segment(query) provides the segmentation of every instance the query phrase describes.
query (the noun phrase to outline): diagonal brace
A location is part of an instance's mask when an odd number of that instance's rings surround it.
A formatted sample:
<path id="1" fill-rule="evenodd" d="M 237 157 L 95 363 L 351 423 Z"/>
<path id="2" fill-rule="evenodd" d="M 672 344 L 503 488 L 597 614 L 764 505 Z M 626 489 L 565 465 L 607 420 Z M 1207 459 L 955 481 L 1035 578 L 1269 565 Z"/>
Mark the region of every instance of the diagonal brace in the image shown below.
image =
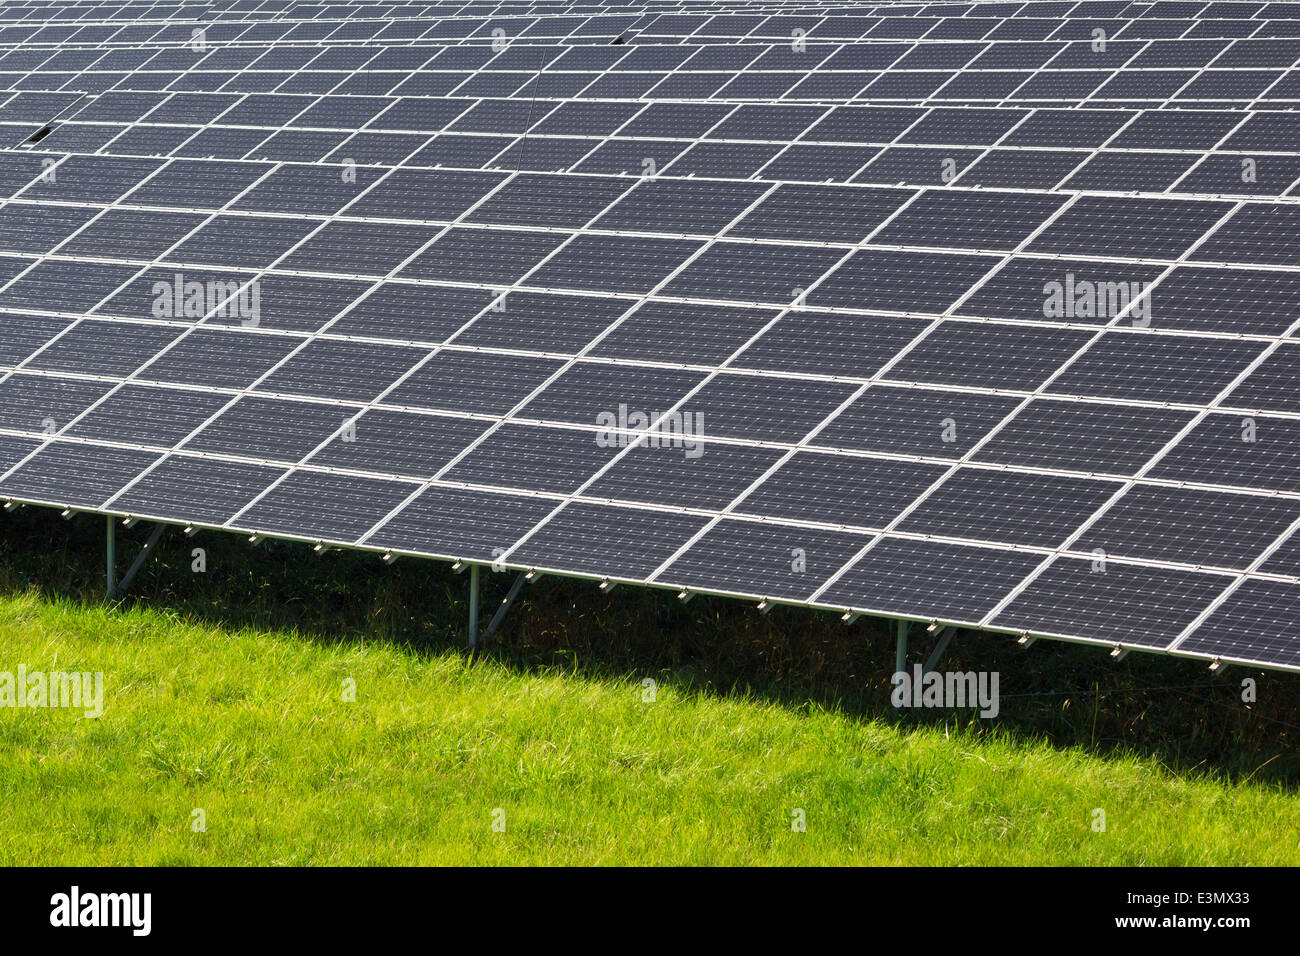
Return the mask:
<path id="1" fill-rule="evenodd" d="M 511 606 L 527 581 L 530 572 L 525 571 L 519 573 L 501 604 L 492 618 L 482 636 L 478 641 L 470 645 L 474 647 L 476 643 L 485 643 L 491 640 L 504 620 Z"/>
<path id="2" fill-rule="evenodd" d="M 957 628 L 949 627 L 942 631 L 934 648 L 924 665 L 923 673 L 933 672 L 937 667 L 948 647 L 956 634 Z"/>
<path id="3" fill-rule="evenodd" d="M 124 594 L 140 570 L 156 551 L 160 540 L 167 528 L 165 524 L 158 524 L 125 574 L 119 582 L 114 583 L 115 541 L 110 517 L 108 572 L 108 598 L 113 599 Z"/>

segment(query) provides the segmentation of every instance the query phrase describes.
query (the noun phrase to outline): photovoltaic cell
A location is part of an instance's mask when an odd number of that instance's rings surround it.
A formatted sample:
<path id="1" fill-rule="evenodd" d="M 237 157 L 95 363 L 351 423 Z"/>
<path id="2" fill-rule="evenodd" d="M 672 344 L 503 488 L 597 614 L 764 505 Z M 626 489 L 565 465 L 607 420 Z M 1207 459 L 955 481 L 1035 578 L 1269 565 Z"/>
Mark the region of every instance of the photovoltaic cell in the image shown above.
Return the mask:
<path id="1" fill-rule="evenodd" d="M 1119 483 L 1050 475 L 1033 475 L 964 468 L 944 480 L 931 494 L 896 527 L 905 532 L 1046 547 L 1060 546 L 1073 530 L 1120 488 Z"/>
<path id="2" fill-rule="evenodd" d="M 566 504 L 560 512 L 510 553 L 511 563 L 538 568 L 561 568 L 585 575 L 626 579 L 644 578 L 704 526 L 705 518 L 642 509 L 579 503 Z"/>
<path id="3" fill-rule="evenodd" d="M 822 522 L 866 528 L 882 527 L 945 473 L 945 466 L 819 452 L 803 451 L 795 454 L 734 507 L 736 513 L 765 517 Z"/>
<path id="4" fill-rule="evenodd" d="M 515 424 L 506 424 L 488 435 L 453 466 L 443 477 L 449 481 L 505 488 L 565 494 L 573 493 L 615 454 L 617 446 L 609 441 L 601 441 L 594 431 L 537 427 Z"/>
<path id="5" fill-rule="evenodd" d="M 35 455 L 0 480 L 0 494 L 13 498 L 38 500 L 71 507 L 95 509 L 158 457 L 157 453 L 135 450 L 66 442 L 54 442 L 43 446 Z"/>
<path id="6" fill-rule="evenodd" d="M 1268 496 L 1152 486 L 1134 486 L 1087 531 L 1074 547 L 1081 550 L 1099 550 L 1115 556 L 1213 566 L 1243 570 L 1300 517 L 1300 503 Z"/>
<path id="7" fill-rule="evenodd" d="M 1294 614 L 1297 585 L 1263 580 L 1247 580 L 1222 604 L 1180 645 L 1180 650 L 1197 653 L 1210 657 L 1251 661 L 1264 660 L 1276 665 L 1295 667 L 1300 661 L 1297 645 L 1300 635 Z"/>
<path id="8" fill-rule="evenodd" d="M 939 458 L 954 458 L 964 455 L 1019 404 L 1016 399 L 1003 396 L 884 386 L 872 386 L 823 429 L 816 438 L 817 445 Z"/>
<path id="9" fill-rule="evenodd" d="M 1071 636 L 1083 632 L 1120 643 L 1152 647 L 1165 647 L 1189 624 L 1227 584 L 1226 578 L 1166 568 L 1134 566 L 1108 562 L 1100 572 L 1094 562 L 1070 558 L 1058 558 L 992 620 L 994 624 L 1011 628 L 1022 627 L 1043 633 Z"/>
<path id="10" fill-rule="evenodd" d="M 1038 561 L 1035 555 L 1021 552 L 885 537 L 855 562 L 816 598 L 817 603 L 854 609 L 898 608 L 903 615 L 929 620 L 975 622 L 982 618 Z"/>
<path id="11" fill-rule="evenodd" d="M 772 599 L 803 600 L 828 576 L 870 539 L 864 535 L 725 519 L 712 528 L 667 567 L 661 577 L 682 587 L 740 594 Z"/>
<path id="12" fill-rule="evenodd" d="M 168 457 L 129 487 L 110 503 L 115 510 L 128 514 L 181 519 L 201 524 L 220 525 L 246 506 L 258 494 L 285 473 L 280 468 L 177 454 Z"/>
<path id="13" fill-rule="evenodd" d="M 1129 475 L 1147 463 L 1196 416 L 1192 411 L 1149 410 L 1138 416 L 1124 406 L 1038 399 L 1029 403 L 1004 425 L 975 455 L 975 460 L 1028 467 L 1053 467 L 1115 475 Z"/>
<path id="14" fill-rule="evenodd" d="M 405 500 L 419 486 L 384 480 L 297 470 L 291 473 L 231 521 L 236 527 L 256 532 L 276 533 L 305 538 L 347 541 L 356 539 Z"/>
<path id="15" fill-rule="evenodd" d="M 367 543 L 396 550 L 483 561 L 493 561 L 554 508 L 554 500 L 524 495 L 496 493 L 453 487 L 431 486 L 380 526 Z"/>

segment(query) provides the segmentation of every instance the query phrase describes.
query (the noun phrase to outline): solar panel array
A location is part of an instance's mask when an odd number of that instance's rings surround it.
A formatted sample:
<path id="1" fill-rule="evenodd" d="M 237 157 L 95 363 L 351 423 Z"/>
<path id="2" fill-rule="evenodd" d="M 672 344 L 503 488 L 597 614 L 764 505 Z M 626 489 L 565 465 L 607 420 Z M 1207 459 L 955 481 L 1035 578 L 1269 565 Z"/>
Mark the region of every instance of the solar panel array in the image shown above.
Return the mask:
<path id="1" fill-rule="evenodd" d="M 30 2 L 0 6 L 0 498 L 316 542 L 1288 668 L 1300 669 L 1300 203 L 1300 3 L 1083 0 L 922 4 L 275 2 Z"/>

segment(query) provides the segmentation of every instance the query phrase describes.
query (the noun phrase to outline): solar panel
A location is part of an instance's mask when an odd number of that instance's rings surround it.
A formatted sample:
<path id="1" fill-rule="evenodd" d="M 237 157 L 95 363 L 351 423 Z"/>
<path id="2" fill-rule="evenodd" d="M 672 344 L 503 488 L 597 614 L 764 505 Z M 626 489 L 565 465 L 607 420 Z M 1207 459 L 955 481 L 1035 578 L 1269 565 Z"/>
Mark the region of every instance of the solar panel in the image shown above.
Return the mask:
<path id="1" fill-rule="evenodd" d="M 480 10 L 435 1 L 126 5 L 95 0 L 30 0 L 0 9 L 0 498 L 377 551 L 778 602 L 1300 670 L 1295 531 L 1300 528 L 1296 191 L 1300 186 L 1300 31 L 1284 10 L 1253 4 L 988 3 L 933 5 L 727 2 L 500 4 Z"/>

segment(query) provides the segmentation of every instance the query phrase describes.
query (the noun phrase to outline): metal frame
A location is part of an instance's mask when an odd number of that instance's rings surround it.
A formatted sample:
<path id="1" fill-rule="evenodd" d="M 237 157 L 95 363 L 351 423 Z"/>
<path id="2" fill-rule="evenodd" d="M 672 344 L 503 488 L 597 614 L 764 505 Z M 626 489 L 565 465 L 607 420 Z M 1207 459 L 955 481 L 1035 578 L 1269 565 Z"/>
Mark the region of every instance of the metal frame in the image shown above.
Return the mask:
<path id="1" fill-rule="evenodd" d="M 528 571 L 521 571 L 516 577 L 505 597 L 491 619 L 485 631 L 480 635 L 478 631 L 480 604 L 480 564 L 470 564 L 469 595 L 468 643 L 471 650 L 491 641 L 499 629 L 512 605 L 525 584 L 534 579 L 535 575 Z"/>
<path id="2" fill-rule="evenodd" d="M 116 533 L 115 518 L 110 514 L 106 519 L 106 588 L 105 595 L 107 599 L 112 599 L 117 589 L 116 574 Z"/>
<path id="3" fill-rule="evenodd" d="M 900 618 L 896 625 L 896 648 L 894 673 L 897 674 L 905 671 L 908 646 L 908 637 L 911 623 Z"/>
<path id="4" fill-rule="evenodd" d="M 980 625 L 977 621 L 900 619 L 912 623 L 934 624 L 955 629 L 973 630 L 1016 638 L 1021 649 L 1027 650 L 1040 640 L 1086 646 L 1101 650 L 1122 651 L 1125 657 L 1131 651 L 1210 664 L 1218 662 L 1221 669 L 1233 664 L 1256 670 L 1295 673 L 1298 668 L 1223 654 L 1212 654 L 1145 645 L 1118 646 L 1111 641 L 1061 633 L 1029 632 L 1020 627 Z M 578 573 L 556 568 L 534 568 L 507 564 L 504 569 L 520 572 L 526 583 L 532 583 L 544 574 L 592 583 L 607 592 L 621 583 L 671 592 L 687 600 L 698 595 L 740 600 L 754 600 L 754 595 L 703 588 L 684 589 L 677 585 Z M 288 534 L 255 532 L 154 515 L 141 515 L 136 518 L 183 529 L 187 536 L 202 530 L 246 535 L 250 541 L 277 540 L 315 546 L 318 540 Z M 864 617 L 882 621 L 900 621 L 895 612 L 877 608 L 850 608 L 840 605 L 818 604 L 783 599 L 768 599 L 768 604 L 836 614 L 846 626 Z M 390 564 L 402 557 L 429 559 L 446 563 L 458 571 L 468 564 L 449 555 L 426 553 L 381 547 L 340 543 L 337 548 L 373 554 Z M 69 513 L 78 509 L 71 506 L 29 499 L 5 498 L 5 511 L 28 505 Z M 105 516 L 109 520 L 128 516 L 119 514 Z"/>
<path id="5" fill-rule="evenodd" d="M 934 672 L 959 629 L 955 626 L 941 626 L 933 623 L 928 630 L 939 632 L 936 644 L 922 666 L 922 674 Z M 909 636 L 914 622 L 904 619 L 898 619 L 896 623 L 896 648 L 894 673 L 906 672 Z"/>
<path id="6" fill-rule="evenodd" d="M 957 628 L 949 627 L 940 631 L 938 640 L 934 648 L 924 664 L 923 671 L 928 672 L 935 671 L 956 634 Z"/>
<path id="7" fill-rule="evenodd" d="M 126 592 L 143 566 L 156 553 L 160 540 L 170 525 L 166 523 L 158 523 L 126 572 L 119 581 L 116 576 L 116 559 L 117 553 L 115 516 L 109 515 L 106 519 L 106 599 L 114 600 Z"/>
<path id="8" fill-rule="evenodd" d="M 479 565 L 470 565 L 469 593 L 468 645 L 473 650 L 478 642 L 479 600 Z"/>

